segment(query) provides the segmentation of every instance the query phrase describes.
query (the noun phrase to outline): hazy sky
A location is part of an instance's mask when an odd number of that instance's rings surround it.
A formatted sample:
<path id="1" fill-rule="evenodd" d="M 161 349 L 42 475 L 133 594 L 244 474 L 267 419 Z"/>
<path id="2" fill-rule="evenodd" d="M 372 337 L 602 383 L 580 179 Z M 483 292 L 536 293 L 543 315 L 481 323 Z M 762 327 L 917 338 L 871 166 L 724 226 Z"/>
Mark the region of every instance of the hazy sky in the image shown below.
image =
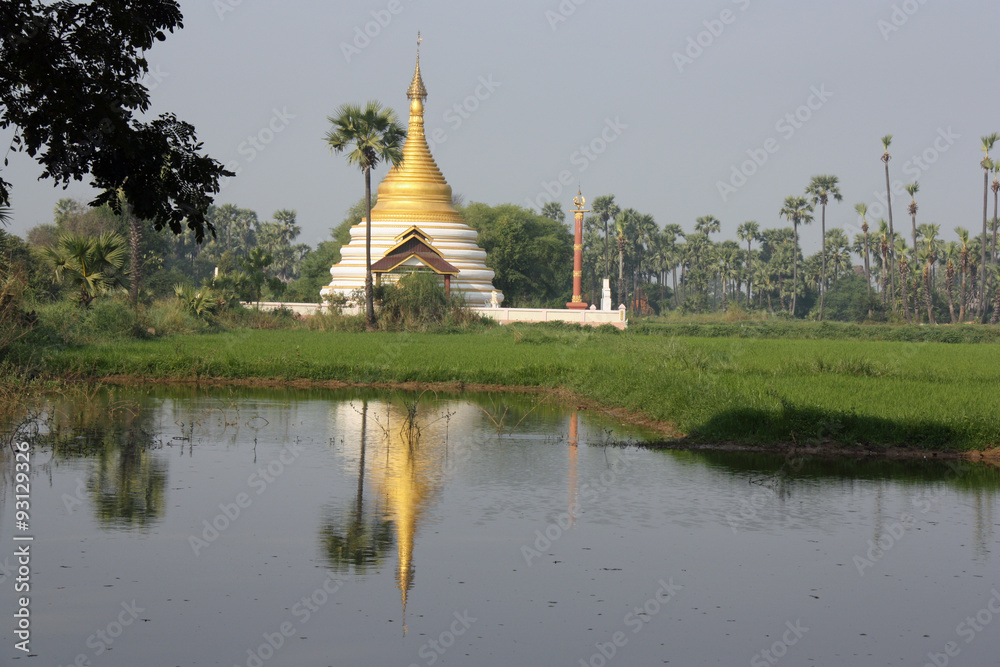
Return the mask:
<path id="1" fill-rule="evenodd" d="M 845 0 L 837 3 L 782 0 L 715 0 L 699 2 L 612 2 L 608 0 L 491 0 L 469 3 L 418 0 L 378 0 L 348 3 L 311 0 L 181 0 L 185 27 L 149 52 L 155 113 L 171 110 L 195 126 L 210 155 L 239 171 L 215 201 L 253 209 L 266 220 L 279 208 L 297 209 L 304 243 L 322 241 L 364 191 L 362 175 L 323 143 L 329 116 L 341 103 L 378 99 L 406 117 L 418 29 L 422 31 L 421 64 L 427 90 L 426 127 L 434 155 L 450 185 L 469 202 L 543 204 L 551 191 L 567 210 L 579 184 L 588 200 L 612 192 L 620 205 L 652 214 L 659 224 L 676 223 L 690 231 L 697 216 L 711 214 L 721 219 L 723 236 L 733 238 L 738 224 L 753 219 L 766 228 L 788 224 L 777 216 L 786 195 L 801 193 L 813 174 L 838 175 L 845 202 L 828 207 L 827 225 L 855 232 L 859 224 L 852 205 L 863 200 L 874 210 L 885 187 L 880 136 L 893 133 L 891 178 L 901 184 L 920 179 L 918 223 L 935 221 L 949 240 L 956 224 L 979 230 L 982 216 L 981 136 L 1000 129 L 1000 107 L 996 71 L 1000 6 L 995 0 Z M 4 176 L 13 182 L 14 233 L 51 220 L 52 207 L 61 196 L 88 197 L 87 187 L 53 188 L 51 181 L 35 181 L 42 168 L 25 156 L 12 154 Z M 905 195 L 893 199 L 896 227 L 909 231 Z M 819 249 L 818 228 L 802 231 L 806 253 Z"/>

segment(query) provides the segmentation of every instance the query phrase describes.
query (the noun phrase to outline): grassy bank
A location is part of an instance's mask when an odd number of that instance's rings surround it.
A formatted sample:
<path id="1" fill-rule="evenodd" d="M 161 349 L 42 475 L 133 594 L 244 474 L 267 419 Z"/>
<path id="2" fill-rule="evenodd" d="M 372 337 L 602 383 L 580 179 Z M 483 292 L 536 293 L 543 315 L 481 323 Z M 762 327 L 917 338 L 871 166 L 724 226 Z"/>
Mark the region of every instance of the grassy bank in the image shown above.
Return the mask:
<path id="1" fill-rule="evenodd" d="M 602 405 L 640 412 L 653 419 L 672 423 L 693 442 L 736 442 L 750 444 L 827 442 L 870 447 L 902 446 L 927 449 L 982 449 L 1000 444 L 1000 356 L 993 344 L 751 337 L 681 337 L 664 332 L 581 330 L 573 327 L 512 325 L 469 334 L 359 333 L 299 330 L 248 330 L 37 351 L 32 364 L 53 376 L 84 379 L 126 374 L 140 378 L 312 380 L 360 383 L 407 382 L 484 384 L 567 389 Z"/>

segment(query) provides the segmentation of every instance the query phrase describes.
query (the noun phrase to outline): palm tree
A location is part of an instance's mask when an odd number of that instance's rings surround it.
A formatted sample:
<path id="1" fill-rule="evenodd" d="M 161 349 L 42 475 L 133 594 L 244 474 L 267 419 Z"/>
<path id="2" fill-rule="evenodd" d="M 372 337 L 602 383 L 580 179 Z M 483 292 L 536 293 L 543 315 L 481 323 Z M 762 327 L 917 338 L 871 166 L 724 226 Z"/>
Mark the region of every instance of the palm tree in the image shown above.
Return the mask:
<path id="1" fill-rule="evenodd" d="M 712 233 L 719 232 L 721 227 L 720 221 L 711 215 L 696 218 L 695 230 L 696 232 L 705 234 L 707 236 Z"/>
<path id="2" fill-rule="evenodd" d="M 116 290 L 124 290 L 127 273 L 125 267 L 128 255 L 128 243 L 116 232 L 106 232 L 97 237 L 87 237 L 70 234 L 61 235 L 55 247 L 47 247 L 43 249 L 44 255 L 55 269 L 55 277 L 58 282 L 67 280 L 79 289 L 79 304 L 87 309 L 97 297 Z"/>
<path id="3" fill-rule="evenodd" d="M 565 222 L 565 218 L 566 216 L 559 202 L 546 202 L 542 208 L 541 213 L 542 216 L 558 222 Z"/>
<path id="4" fill-rule="evenodd" d="M 819 321 L 822 321 L 823 315 L 824 298 L 826 290 L 826 243 L 825 210 L 829 198 L 833 197 L 835 201 L 842 201 L 842 196 L 839 190 L 839 179 L 832 175 L 813 176 L 804 193 L 810 197 L 813 207 L 818 203 L 821 207 L 821 232 L 822 246 L 821 250 L 822 262 L 822 271 L 820 285 L 820 296 Z"/>
<path id="5" fill-rule="evenodd" d="M 959 321 L 956 315 L 954 304 L 954 282 L 956 274 L 955 260 L 959 253 L 958 248 L 958 243 L 954 241 L 949 241 L 944 247 L 945 274 L 946 280 L 946 291 L 948 300 L 950 320 L 953 325 Z"/>
<path id="6" fill-rule="evenodd" d="M 936 247 L 935 242 L 940 230 L 940 225 L 934 224 L 922 224 L 919 231 L 926 244 L 924 250 L 925 265 L 923 271 L 923 279 L 925 298 L 925 304 L 928 316 L 928 321 L 931 325 L 936 323 L 933 314 L 933 266 L 937 260 Z"/>
<path id="7" fill-rule="evenodd" d="M 895 284 L 889 274 L 891 270 L 891 257 L 890 242 L 891 234 L 886 220 L 880 218 L 877 237 L 878 241 L 879 252 L 877 256 L 881 258 L 882 290 L 882 298 L 884 306 L 889 306 L 890 299 L 895 300 L 894 293 L 890 294 L 890 284 Z"/>
<path id="8" fill-rule="evenodd" d="M 337 154 L 347 151 L 347 163 L 359 166 L 364 175 L 366 210 L 366 275 L 365 280 L 366 320 L 369 327 L 374 327 L 375 323 L 373 287 L 371 263 L 371 170 L 384 161 L 397 167 L 403 160 L 402 143 L 406 136 L 406 131 L 398 122 L 394 111 L 373 100 L 368 102 L 364 109 L 357 105 L 343 104 L 328 120 L 333 126 L 325 138 L 332 151 Z"/>
<path id="9" fill-rule="evenodd" d="M 855 204 L 855 209 L 862 219 L 863 244 L 862 245 L 866 283 L 868 286 L 868 293 L 870 297 L 871 291 L 870 269 L 869 254 L 870 250 L 869 227 L 866 218 L 867 210 L 867 206 L 864 202 Z"/>
<path id="10" fill-rule="evenodd" d="M 980 317 L 985 321 L 987 297 L 987 275 L 986 271 L 987 239 L 987 214 L 989 183 L 988 179 L 989 173 L 993 169 L 993 164 L 989 157 L 989 152 L 1000 138 L 1000 133 L 994 132 L 981 138 L 982 146 L 985 156 L 981 163 L 984 173 L 984 183 L 982 249 L 982 253 L 980 270 L 981 282 Z"/>
<path id="11" fill-rule="evenodd" d="M 807 224 L 813 220 L 812 212 L 814 208 L 804 197 L 792 195 L 785 198 L 784 205 L 778 214 L 793 222 L 793 287 L 791 301 L 791 313 L 794 318 L 797 300 L 798 274 L 798 237 L 797 228 L 800 223 Z"/>
<path id="12" fill-rule="evenodd" d="M 10 220 L 12 216 L 11 208 L 7 207 L 0 207 L 0 224 L 7 225 Z"/>
<path id="13" fill-rule="evenodd" d="M 752 268 L 751 242 L 758 240 L 760 232 L 759 225 L 756 221 L 746 221 L 738 227 L 737 235 L 740 240 L 747 242 L 747 305 L 749 306 L 751 299 L 751 279 L 753 275 Z"/>
<path id="14" fill-rule="evenodd" d="M 967 285 L 971 243 L 969 231 L 962 227 L 956 227 L 955 231 L 959 238 L 959 251 L 961 275 L 960 304 L 959 322 L 965 322 L 967 303 Z"/>
<path id="15" fill-rule="evenodd" d="M 911 202 L 908 207 L 908 211 L 911 216 L 912 230 L 912 236 L 914 259 L 916 259 L 917 247 L 917 228 L 915 220 L 918 208 L 915 202 L 915 195 L 919 190 L 919 182 L 915 182 L 905 186 L 905 190 L 911 197 Z"/>
<path id="16" fill-rule="evenodd" d="M 991 260 L 995 266 L 997 263 L 997 245 L 998 225 L 1000 225 L 1000 219 L 998 219 L 998 193 L 1000 193 L 1000 180 L 997 179 L 1000 177 L 1000 161 L 995 161 L 991 160 L 994 174 L 994 179 L 991 186 L 994 196 L 994 215 L 991 223 L 992 239 Z"/>
<path id="17" fill-rule="evenodd" d="M 902 303 L 904 316 L 907 322 L 910 323 L 911 319 L 909 307 L 908 286 L 908 282 L 910 274 L 908 262 L 906 258 L 906 244 L 905 237 L 898 237 L 895 243 L 895 249 L 897 257 L 897 269 L 899 273 Z"/>
<path id="18" fill-rule="evenodd" d="M 893 254 L 895 243 L 891 203 L 891 193 L 888 164 L 891 158 L 891 156 L 888 150 L 894 135 L 889 134 L 882 137 L 881 140 L 883 146 L 884 152 L 881 158 L 885 166 L 886 193 L 886 197 L 888 213 L 888 226 L 889 274 L 892 285 L 893 303 L 896 289 L 895 286 L 895 274 L 893 270 Z"/>
<path id="19" fill-rule="evenodd" d="M 608 222 L 617 218 L 620 208 L 614 203 L 614 195 L 604 195 L 596 198 L 593 203 L 592 208 L 595 215 L 602 221 L 604 229 L 604 241 L 605 277 L 610 278 L 610 264 L 611 258 L 609 250 Z"/>
<path id="20" fill-rule="evenodd" d="M 624 262 L 627 240 L 634 230 L 636 221 L 639 214 L 635 209 L 629 208 L 619 212 L 615 219 L 615 227 L 617 239 L 617 245 L 619 261 L 618 293 L 617 295 L 619 303 L 625 303 L 627 297 L 626 292 L 624 272 Z"/>

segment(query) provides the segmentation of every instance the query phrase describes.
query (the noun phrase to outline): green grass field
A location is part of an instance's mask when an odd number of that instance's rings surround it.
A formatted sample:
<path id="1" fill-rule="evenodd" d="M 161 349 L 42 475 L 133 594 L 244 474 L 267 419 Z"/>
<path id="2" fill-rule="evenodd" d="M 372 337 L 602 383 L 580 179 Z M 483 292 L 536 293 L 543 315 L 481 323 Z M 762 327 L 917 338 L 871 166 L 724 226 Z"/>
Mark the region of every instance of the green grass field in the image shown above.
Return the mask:
<path id="1" fill-rule="evenodd" d="M 692 442 L 732 442 L 755 444 L 827 442 L 870 447 L 900 446 L 940 450 L 984 449 L 1000 443 L 1000 348 L 992 344 L 903 341 L 672 336 L 666 331 L 630 331 L 622 333 L 562 326 L 511 325 L 475 333 L 352 333 L 299 330 L 250 330 L 42 350 L 34 365 L 53 377 L 91 379 L 114 375 L 164 379 L 206 378 L 341 381 L 357 383 L 436 382 L 563 388 L 608 407 L 638 411 L 654 419 L 670 422 Z"/>

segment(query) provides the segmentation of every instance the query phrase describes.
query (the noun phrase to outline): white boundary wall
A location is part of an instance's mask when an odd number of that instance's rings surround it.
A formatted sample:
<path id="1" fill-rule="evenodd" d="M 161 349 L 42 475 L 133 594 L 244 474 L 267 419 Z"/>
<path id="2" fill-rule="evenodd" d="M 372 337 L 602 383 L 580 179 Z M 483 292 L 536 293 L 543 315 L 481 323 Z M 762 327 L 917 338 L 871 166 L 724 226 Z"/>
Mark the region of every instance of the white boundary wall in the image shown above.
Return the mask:
<path id="1" fill-rule="evenodd" d="M 560 321 L 592 326 L 610 324 L 624 330 L 628 323 L 624 309 L 610 311 L 596 310 L 552 309 L 473 307 L 472 311 L 505 324 L 515 322 L 545 322 Z M 323 312 L 325 308 L 324 304 L 306 303 L 261 302 L 259 306 L 261 310 L 270 311 L 284 307 L 297 315 L 309 315 Z M 340 309 L 345 314 L 359 314 L 362 310 L 356 306 L 347 306 Z M 256 303 L 242 302 L 245 307 L 257 307 Z"/>

